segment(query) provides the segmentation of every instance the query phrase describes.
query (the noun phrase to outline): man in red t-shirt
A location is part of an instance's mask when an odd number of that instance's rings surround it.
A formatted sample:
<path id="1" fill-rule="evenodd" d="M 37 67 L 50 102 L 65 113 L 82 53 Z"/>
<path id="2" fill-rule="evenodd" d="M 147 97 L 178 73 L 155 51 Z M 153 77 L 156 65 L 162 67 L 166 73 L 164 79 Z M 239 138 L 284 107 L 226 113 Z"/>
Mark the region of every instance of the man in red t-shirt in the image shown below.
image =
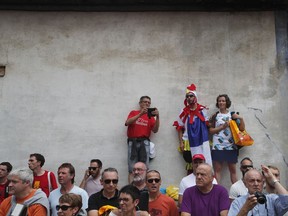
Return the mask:
<path id="1" fill-rule="evenodd" d="M 132 172 L 134 164 L 139 161 L 145 163 L 148 168 L 149 162 L 150 142 L 149 138 L 152 130 L 155 133 L 157 133 L 159 128 L 160 123 L 159 112 L 157 108 L 150 108 L 151 102 L 151 98 L 148 96 L 142 96 L 139 102 L 140 110 L 134 110 L 130 112 L 125 123 L 125 126 L 128 126 L 127 134 L 128 138 L 128 169 L 129 173 L 128 180 L 130 184 L 132 177 Z"/>
<path id="2" fill-rule="evenodd" d="M 49 197 L 50 192 L 55 189 L 58 188 L 56 179 L 54 173 L 49 171 L 44 170 L 42 167 L 44 165 L 45 161 L 45 160 L 44 156 L 38 153 L 33 153 L 35 154 L 30 154 L 30 159 L 29 157 L 28 164 L 29 168 L 33 171 L 34 177 L 34 179 L 32 187 L 35 189 L 41 188 L 44 193 Z"/>
<path id="3" fill-rule="evenodd" d="M 9 162 L 4 162 L 0 163 L 0 205 L 2 201 L 9 196 L 8 192 L 8 186 L 9 182 L 8 180 L 8 176 L 13 167 L 12 166 Z"/>

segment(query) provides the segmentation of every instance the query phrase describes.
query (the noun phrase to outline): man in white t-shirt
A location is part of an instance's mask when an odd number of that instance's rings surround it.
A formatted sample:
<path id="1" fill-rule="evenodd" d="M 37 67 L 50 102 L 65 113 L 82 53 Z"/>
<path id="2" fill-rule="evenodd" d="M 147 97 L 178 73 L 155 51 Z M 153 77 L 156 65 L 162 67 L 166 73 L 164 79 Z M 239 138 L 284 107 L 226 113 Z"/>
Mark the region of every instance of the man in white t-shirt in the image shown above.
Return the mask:
<path id="1" fill-rule="evenodd" d="M 178 195 L 179 193 L 178 202 L 178 206 L 180 209 L 181 205 L 184 191 L 189 187 L 195 186 L 196 184 L 196 177 L 195 175 L 196 169 L 200 164 L 205 163 L 205 159 L 204 155 L 200 154 L 195 154 L 192 158 L 192 163 L 193 173 L 192 173 L 187 176 L 183 178 L 182 179 L 179 186 L 179 190 Z M 214 177 L 213 184 L 217 184 L 217 182 L 215 178 Z"/>
<path id="2" fill-rule="evenodd" d="M 245 195 L 248 193 L 248 189 L 246 187 L 243 182 L 243 179 L 244 175 L 248 170 L 253 168 L 253 164 L 252 160 L 248 157 L 246 157 L 242 159 L 240 163 L 240 170 L 242 173 L 242 178 L 233 184 L 230 188 L 229 195 L 229 199 L 230 197 L 231 202 L 235 199 L 240 196 Z"/>
<path id="3" fill-rule="evenodd" d="M 74 184 L 75 173 L 75 169 L 71 163 L 63 163 L 58 169 L 58 183 L 62 186 L 54 190 L 50 193 L 49 199 L 52 216 L 57 216 L 57 211 L 56 206 L 59 205 L 59 199 L 63 194 L 70 193 L 81 195 L 82 199 L 82 206 L 81 213 L 83 212 L 83 214 L 77 213 L 79 214 L 77 215 L 86 215 L 86 209 L 88 206 L 88 197 L 89 199 L 87 192 L 83 189 L 75 185 Z"/>

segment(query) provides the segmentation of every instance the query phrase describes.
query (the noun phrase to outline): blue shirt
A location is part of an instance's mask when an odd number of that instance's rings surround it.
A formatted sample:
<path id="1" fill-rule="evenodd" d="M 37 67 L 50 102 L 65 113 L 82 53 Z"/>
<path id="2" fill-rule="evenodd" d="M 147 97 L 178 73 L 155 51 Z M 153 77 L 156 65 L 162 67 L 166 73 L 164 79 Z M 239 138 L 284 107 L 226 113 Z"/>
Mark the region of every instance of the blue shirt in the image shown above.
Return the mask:
<path id="1" fill-rule="evenodd" d="M 280 216 L 285 214 L 288 210 L 288 195 L 283 195 L 269 194 L 265 196 L 267 200 L 266 204 L 261 204 L 257 203 L 257 204 L 253 209 L 248 212 L 247 216 L 277 216 L 275 215 Z M 246 201 L 246 200 L 249 195 L 248 193 L 247 195 L 236 198 L 232 203 L 229 210 L 228 215 L 229 216 L 234 216 L 238 214 Z"/>

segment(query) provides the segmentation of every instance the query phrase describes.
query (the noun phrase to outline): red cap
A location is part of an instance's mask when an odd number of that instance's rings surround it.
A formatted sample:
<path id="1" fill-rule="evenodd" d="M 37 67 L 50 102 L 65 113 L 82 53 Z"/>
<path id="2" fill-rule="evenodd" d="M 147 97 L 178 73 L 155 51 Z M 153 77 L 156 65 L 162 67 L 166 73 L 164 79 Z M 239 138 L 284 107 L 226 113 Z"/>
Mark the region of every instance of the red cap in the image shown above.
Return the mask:
<path id="1" fill-rule="evenodd" d="M 198 159 L 205 160 L 205 158 L 203 154 L 195 154 L 192 158 L 192 160 Z"/>

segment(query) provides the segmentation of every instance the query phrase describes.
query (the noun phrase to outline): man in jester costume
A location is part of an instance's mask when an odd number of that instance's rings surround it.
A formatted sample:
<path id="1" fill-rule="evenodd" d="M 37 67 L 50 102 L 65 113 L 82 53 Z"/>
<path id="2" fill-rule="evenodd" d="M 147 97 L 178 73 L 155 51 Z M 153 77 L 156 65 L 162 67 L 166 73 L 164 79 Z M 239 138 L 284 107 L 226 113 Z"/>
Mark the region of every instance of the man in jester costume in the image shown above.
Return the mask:
<path id="1" fill-rule="evenodd" d="M 186 88 L 186 93 L 184 103 L 185 107 L 182 110 L 179 116 L 177 121 L 174 122 L 173 126 L 175 126 L 178 132 L 179 142 L 179 150 L 182 152 L 187 151 L 190 147 L 191 153 L 191 162 L 192 158 L 195 154 L 203 154 L 206 160 L 206 163 L 209 163 L 212 167 L 212 162 L 209 142 L 208 131 L 208 127 L 207 129 L 209 117 L 207 114 L 207 108 L 204 106 L 198 103 L 197 95 L 196 90 L 196 85 L 192 84 Z M 188 171 L 190 168 L 188 165 L 186 168 Z"/>

